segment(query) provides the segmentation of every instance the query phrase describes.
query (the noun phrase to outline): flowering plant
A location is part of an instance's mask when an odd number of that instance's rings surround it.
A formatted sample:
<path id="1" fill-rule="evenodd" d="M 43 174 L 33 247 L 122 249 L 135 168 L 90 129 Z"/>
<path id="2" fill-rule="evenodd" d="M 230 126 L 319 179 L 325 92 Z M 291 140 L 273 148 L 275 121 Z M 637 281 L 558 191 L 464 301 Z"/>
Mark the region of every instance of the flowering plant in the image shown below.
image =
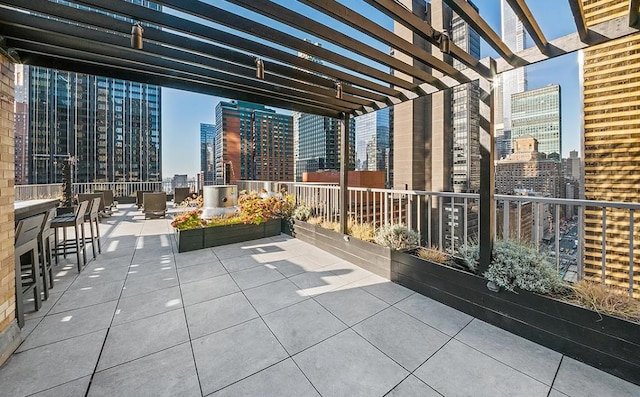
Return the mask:
<path id="1" fill-rule="evenodd" d="M 192 229 L 201 227 L 207 224 L 207 221 L 201 218 L 202 209 L 197 208 L 190 211 L 185 212 L 176 216 L 174 220 L 171 222 L 171 226 L 180 230 Z"/>

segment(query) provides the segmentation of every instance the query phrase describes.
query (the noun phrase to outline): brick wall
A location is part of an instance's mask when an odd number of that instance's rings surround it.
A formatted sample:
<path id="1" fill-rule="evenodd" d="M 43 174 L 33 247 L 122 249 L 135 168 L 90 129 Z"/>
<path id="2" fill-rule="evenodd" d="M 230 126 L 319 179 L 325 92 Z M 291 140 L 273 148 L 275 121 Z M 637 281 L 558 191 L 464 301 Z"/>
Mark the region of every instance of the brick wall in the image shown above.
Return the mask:
<path id="1" fill-rule="evenodd" d="M 15 231 L 14 224 L 14 132 L 14 65 L 0 53 L 0 332 L 6 329 L 15 317 L 15 294 L 14 235 Z"/>

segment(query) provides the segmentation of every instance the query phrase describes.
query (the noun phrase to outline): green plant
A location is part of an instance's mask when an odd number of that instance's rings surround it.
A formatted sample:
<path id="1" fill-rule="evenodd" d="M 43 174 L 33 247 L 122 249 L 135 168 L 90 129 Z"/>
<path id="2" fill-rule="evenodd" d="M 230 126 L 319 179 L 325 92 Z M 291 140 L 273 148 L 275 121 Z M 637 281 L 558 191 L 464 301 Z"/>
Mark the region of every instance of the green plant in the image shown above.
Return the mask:
<path id="1" fill-rule="evenodd" d="M 185 212 L 177 215 L 171 223 L 171 226 L 180 230 L 183 230 L 199 228 L 207 224 L 207 221 L 200 217 L 202 210 L 198 208 Z"/>
<path id="2" fill-rule="evenodd" d="M 572 294 L 563 299 L 595 311 L 599 313 L 604 313 L 633 321 L 640 322 L 640 301 L 629 296 L 627 292 L 616 288 L 598 283 L 582 280 L 572 285 L 571 290 Z"/>
<path id="3" fill-rule="evenodd" d="M 420 247 L 414 252 L 417 256 L 425 260 L 441 264 L 447 264 L 450 258 L 447 254 L 441 251 L 436 248 L 428 248 Z"/>
<path id="4" fill-rule="evenodd" d="M 415 247 L 419 245 L 419 237 L 418 233 L 410 229 L 406 226 L 402 224 L 386 224 L 378 229 L 374 239 L 377 244 L 396 250 L 411 248 Z"/>
<path id="5" fill-rule="evenodd" d="M 476 241 L 475 243 L 465 244 L 458 248 L 458 252 L 463 261 L 466 268 L 473 273 L 477 273 L 479 260 L 479 245 Z"/>
<path id="6" fill-rule="evenodd" d="M 262 198 L 256 193 L 240 195 L 238 202 L 239 210 L 239 215 L 244 223 L 247 224 L 251 223 L 257 225 L 261 224 L 274 217 L 274 204 L 272 200 L 276 198 Z"/>
<path id="7" fill-rule="evenodd" d="M 292 216 L 295 207 L 295 197 L 292 195 L 283 194 L 279 194 L 272 198 L 276 200 L 268 200 L 273 203 L 273 208 L 272 210 L 275 215 L 285 218 L 288 218 Z"/>
<path id="8" fill-rule="evenodd" d="M 303 204 L 298 205 L 293 211 L 292 215 L 294 219 L 302 221 L 306 221 L 310 218 L 312 213 L 311 208 Z"/>
<path id="9" fill-rule="evenodd" d="M 494 244 L 491 263 L 484 276 L 498 286 L 514 292 L 515 288 L 545 294 L 559 294 L 566 293 L 567 286 L 544 256 L 533 247 L 511 240 L 497 240 Z"/>
<path id="10" fill-rule="evenodd" d="M 338 222 L 334 222 L 326 220 L 323 220 L 320 226 L 325 229 L 332 230 L 338 232 L 340 232 L 340 225 Z"/>

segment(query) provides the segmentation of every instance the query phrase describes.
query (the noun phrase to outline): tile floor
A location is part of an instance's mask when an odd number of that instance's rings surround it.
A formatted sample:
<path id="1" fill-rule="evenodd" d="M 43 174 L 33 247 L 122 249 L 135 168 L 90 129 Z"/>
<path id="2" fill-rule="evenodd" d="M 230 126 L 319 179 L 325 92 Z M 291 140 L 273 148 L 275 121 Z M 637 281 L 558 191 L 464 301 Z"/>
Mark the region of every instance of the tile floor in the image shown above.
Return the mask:
<path id="1" fill-rule="evenodd" d="M 0 396 L 422 396 L 640 396 L 640 388 L 536 344 L 523 339 L 387 281 L 298 240 L 285 236 L 178 254 L 168 220 L 146 220 L 133 206 L 122 206 L 114 216 L 102 222 L 103 252 L 78 275 L 72 262 L 63 262 L 57 269 L 56 285 L 41 311 L 29 313 L 23 333 L 24 343 L 0 370 Z"/>

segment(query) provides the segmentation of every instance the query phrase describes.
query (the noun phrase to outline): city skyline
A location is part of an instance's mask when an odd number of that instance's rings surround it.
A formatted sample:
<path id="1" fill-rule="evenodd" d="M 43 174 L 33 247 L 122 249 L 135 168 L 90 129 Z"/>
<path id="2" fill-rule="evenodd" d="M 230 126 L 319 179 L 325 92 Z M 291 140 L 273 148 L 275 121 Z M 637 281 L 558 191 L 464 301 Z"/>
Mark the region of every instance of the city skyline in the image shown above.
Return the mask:
<path id="1" fill-rule="evenodd" d="M 195 175 L 199 169 L 198 151 L 199 145 L 199 123 L 215 123 L 214 109 L 219 101 L 228 101 L 229 99 L 163 88 L 163 162 L 163 171 L 168 175 L 184 173 Z M 563 113 L 562 118 L 563 130 L 562 157 L 567 157 L 571 150 L 581 151 L 580 145 L 581 113 L 580 84 L 578 76 L 578 63 L 577 52 L 529 66 L 527 70 L 528 89 L 535 89 L 551 84 L 560 84 L 562 88 Z M 538 0 L 528 5 L 536 16 L 544 16 L 538 20 L 549 41 L 576 31 L 568 4 L 559 4 L 554 0 Z M 501 29 L 501 2 L 496 0 L 475 0 L 473 2 L 492 28 L 500 35 Z M 490 56 L 495 58 L 500 57 L 481 39 L 481 59 Z M 325 41 L 312 39 L 321 43 L 324 48 L 339 52 L 344 51 L 339 47 Z M 374 44 L 370 37 L 354 31 L 352 36 L 368 44 Z M 378 24 L 390 30 L 394 29 L 389 20 L 380 17 Z M 363 8 L 362 12 L 377 16 L 375 9 Z M 297 3 L 290 6 L 299 11 L 305 7 Z M 256 15 L 258 21 L 268 20 Z M 388 51 L 387 47 L 380 50 Z M 555 12 L 549 13 L 550 8 Z M 345 5 L 350 6 L 348 0 Z"/>

